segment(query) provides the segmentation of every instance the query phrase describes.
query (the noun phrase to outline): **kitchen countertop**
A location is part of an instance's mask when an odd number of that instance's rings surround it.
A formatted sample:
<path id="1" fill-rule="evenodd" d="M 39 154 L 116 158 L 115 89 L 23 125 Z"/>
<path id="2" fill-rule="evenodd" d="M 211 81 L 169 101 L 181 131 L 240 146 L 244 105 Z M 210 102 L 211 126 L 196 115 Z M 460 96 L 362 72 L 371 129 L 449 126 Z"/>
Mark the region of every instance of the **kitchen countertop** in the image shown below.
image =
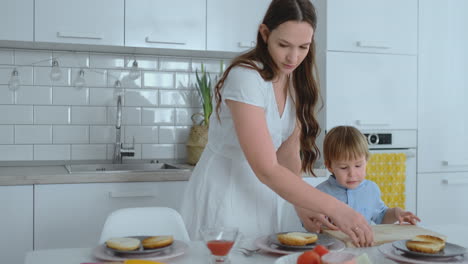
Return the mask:
<path id="1" fill-rule="evenodd" d="M 62 184 L 85 183 L 100 183 L 123 182 L 148 182 L 171 181 L 187 181 L 192 173 L 193 166 L 186 164 L 174 164 L 188 170 L 180 171 L 174 171 L 140 172 L 118 172 L 114 173 L 110 172 L 102 173 L 77 173 L 69 174 L 64 165 L 52 165 L 48 164 L 34 163 L 34 165 L 20 165 L 16 164 L 11 166 L 0 166 L 0 186 L 19 185 L 46 184 Z M 317 176 L 326 176 L 324 170 L 318 168 L 316 171 Z"/>

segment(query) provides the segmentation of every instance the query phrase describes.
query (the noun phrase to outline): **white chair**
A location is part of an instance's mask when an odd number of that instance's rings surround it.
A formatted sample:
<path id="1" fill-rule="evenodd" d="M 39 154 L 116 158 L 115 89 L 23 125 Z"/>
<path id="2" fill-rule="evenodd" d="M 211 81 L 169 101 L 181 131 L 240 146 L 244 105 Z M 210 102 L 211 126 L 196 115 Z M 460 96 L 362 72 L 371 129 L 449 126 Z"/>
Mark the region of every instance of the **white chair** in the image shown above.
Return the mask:
<path id="1" fill-rule="evenodd" d="M 116 210 L 109 215 L 105 221 L 99 242 L 101 244 L 112 237 L 134 236 L 151 235 L 173 235 L 175 240 L 190 241 L 190 239 L 181 215 L 175 209 L 164 207 L 140 207 L 138 208 L 127 208 Z"/>

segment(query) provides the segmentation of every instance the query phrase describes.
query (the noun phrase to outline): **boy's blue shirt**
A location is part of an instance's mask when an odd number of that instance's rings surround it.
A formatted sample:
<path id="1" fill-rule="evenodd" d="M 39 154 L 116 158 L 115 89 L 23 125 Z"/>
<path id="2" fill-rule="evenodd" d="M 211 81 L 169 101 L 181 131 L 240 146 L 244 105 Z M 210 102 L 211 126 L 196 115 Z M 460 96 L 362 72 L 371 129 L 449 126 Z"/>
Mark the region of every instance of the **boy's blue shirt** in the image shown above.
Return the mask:
<path id="1" fill-rule="evenodd" d="M 367 180 L 362 181 L 358 187 L 354 189 L 348 189 L 342 186 L 338 183 L 333 175 L 329 177 L 329 179 L 315 187 L 319 190 L 333 196 L 339 200 L 345 203 L 355 210 L 363 215 L 369 223 L 380 224 L 388 208 L 381 199 L 381 193 L 379 187 L 373 181 Z"/>

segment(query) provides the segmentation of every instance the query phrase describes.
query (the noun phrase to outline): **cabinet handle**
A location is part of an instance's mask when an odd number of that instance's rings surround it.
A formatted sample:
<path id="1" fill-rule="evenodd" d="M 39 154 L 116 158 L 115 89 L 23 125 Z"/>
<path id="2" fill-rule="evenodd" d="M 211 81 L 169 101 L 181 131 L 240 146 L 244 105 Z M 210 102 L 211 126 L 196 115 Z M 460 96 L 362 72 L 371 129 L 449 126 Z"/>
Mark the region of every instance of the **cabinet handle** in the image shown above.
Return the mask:
<path id="1" fill-rule="evenodd" d="M 450 179 L 446 178 L 442 180 L 443 185 L 444 184 L 451 185 L 468 184 L 468 178 L 464 178 Z"/>
<path id="2" fill-rule="evenodd" d="M 464 166 L 468 167 L 468 163 L 457 163 L 451 162 L 447 160 L 443 160 L 442 163 L 443 166 L 452 167 L 466 167 Z"/>
<path id="3" fill-rule="evenodd" d="M 151 37 L 146 37 L 145 40 L 148 43 L 162 44 L 177 45 L 186 45 L 186 43 L 182 42 L 178 42 L 164 41 L 160 41 L 151 39 Z"/>
<path id="4" fill-rule="evenodd" d="M 101 39 L 103 38 L 99 35 L 94 33 L 88 33 L 70 32 L 57 32 L 57 37 L 62 38 L 68 38 L 87 39 Z"/>
<path id="5" fill-rule="evenodd" d="M 129 198 L 136 197 L 134 198 L 143 197 L 156 197 L 153 193 L 147 192 L 109 192 L 109 196 L 112 198 Z"/>
<path id="6" fill-rule="evenodd" d="M 361 120 L 356 120 L 356 124 L 359 126 L 388 126 L 391 124 L 385 123 L 367 123 Z"/>
<path id="7" fill-rule="evenodd" d="M 386 49 L 390 49 L 390 47 L 381 42 L 373 41 L 357 41 L 356 44 L 358 47 L 365 48 Z"/>
<path id="8" fill-rule="evenodd" d="M 240 42 L 238 43 L 238 47 L 243 48 L 251 48 L 256 46 L 256 41 L 243 41 L 245 42 Z"/>

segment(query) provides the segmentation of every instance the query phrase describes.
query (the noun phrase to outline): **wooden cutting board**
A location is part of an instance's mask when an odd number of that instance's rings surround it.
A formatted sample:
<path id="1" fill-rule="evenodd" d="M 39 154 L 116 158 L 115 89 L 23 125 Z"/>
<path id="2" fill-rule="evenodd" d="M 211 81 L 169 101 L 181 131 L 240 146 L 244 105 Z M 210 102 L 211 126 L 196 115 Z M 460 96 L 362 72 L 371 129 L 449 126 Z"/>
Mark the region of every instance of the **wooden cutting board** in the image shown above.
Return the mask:
<path id="1" fill-rule="evenodd" d="M 383 224 L 379 225 L 371 225 L 374 232 L 374 242 L 375 246 L 381 245 L 387 243 L 402 240 L 410 239 L 417 235 L 424 235 L 422 234 L 438 236 L 446 240 L 446 236 L 436 232 L 414 225 L 404 224 L 405 225 L 391 224 Z M 332 230 L 323 230 L 323 232 L 328 234 L 344 242 L 346 246 L 354 248 L 352 241 L 346 234 L 340 231 Z"/>

